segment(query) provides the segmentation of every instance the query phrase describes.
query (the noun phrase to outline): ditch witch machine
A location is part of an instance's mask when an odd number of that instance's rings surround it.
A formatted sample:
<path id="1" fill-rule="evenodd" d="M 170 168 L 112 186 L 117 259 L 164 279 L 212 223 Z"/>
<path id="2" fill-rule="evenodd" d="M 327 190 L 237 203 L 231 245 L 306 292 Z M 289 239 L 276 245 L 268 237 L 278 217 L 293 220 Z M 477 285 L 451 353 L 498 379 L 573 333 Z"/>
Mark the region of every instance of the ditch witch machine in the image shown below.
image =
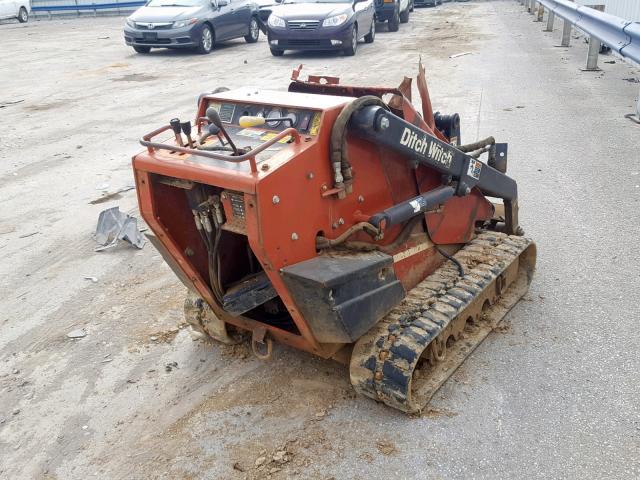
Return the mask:
<path id="1" fill-rule="evenodd" d="M 140 212 L 154 234 L 149 238 L 190 291 L 185 304 L 186 319 L 195 329 L 225 343 L 233 343 L 241 330 L 251 332 L 251 345 L 256 356 L 270 357 L 273 340 L 350 365 L 350 379 L 357 392 L 409 413 L 421 412 L 434 393 L 526 291 L 535 269 L 536 248 L 518 225 L 517 183 L 506 175 L 507 147 L 490 138 L 471 144 L 461 144 L 459 116 L 433 113 L 422 65 L 416 82 L 421 99 L 421 115 L 411 104 L 411 79 L 406 77 L 398 89 L 341 86 L 337 78 L 311 76 L 305 81 L 299 79 L 300 69 L 295 70 L 287 92 L 252 88 L 224 89 L 200 97 L 195 123 L 174 120 L 140 140 L 146 150 L 133 158 Z"/>

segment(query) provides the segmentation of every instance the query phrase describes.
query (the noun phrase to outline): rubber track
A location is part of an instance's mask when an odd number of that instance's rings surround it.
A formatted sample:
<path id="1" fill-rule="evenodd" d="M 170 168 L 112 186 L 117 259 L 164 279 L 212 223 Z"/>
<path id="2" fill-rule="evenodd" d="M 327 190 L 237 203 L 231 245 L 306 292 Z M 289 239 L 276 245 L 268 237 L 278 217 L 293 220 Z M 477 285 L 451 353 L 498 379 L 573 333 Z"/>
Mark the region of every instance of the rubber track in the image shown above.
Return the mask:
<path id="1" fill-rule="evenodd" d="M 433 394 L 444 380 L 440 381 L 427 396 L 423 398 L 424 404 L 415 401 L 411 394 L 413 373 L 421 356 L 431 342 L 493 282 L 531 245 L 535 248 L 530 239 L 493 232 L 483 232 L 453 256 L 465 267 L 465 277 L 460 277 L 456 267 L 450 260 L 410 291 L 406 298 L 373 328 L 358 341 L 351 360 L 351 378 L 354 388 L 360 393 L 403 411 L 412 413 L 424 408 Z M 475 346 L 463 355 L 468 355 Z"/>

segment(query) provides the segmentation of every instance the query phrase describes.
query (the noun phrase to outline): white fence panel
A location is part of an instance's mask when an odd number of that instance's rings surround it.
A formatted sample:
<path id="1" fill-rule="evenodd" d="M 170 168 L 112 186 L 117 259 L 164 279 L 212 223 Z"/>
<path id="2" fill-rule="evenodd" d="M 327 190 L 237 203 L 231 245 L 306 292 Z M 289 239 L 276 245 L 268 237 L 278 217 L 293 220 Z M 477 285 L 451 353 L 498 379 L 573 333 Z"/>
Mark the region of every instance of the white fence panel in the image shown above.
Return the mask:
<path id="1" fill-rule="evenodd" d="M 605 12 L 628 20 L 640 22 L 640 0 L 576 0 L 577 3 L 584 5 L 605 5 Z"/>

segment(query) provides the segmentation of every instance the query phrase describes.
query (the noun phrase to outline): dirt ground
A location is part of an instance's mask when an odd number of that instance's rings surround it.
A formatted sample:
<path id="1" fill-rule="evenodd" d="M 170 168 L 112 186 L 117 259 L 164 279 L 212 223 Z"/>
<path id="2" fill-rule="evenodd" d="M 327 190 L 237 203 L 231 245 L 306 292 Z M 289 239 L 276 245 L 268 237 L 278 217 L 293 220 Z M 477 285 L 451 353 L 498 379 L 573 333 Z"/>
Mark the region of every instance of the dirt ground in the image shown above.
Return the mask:
<path id="1" fill-rule="evenodd" d="M 256 46 L 237 40 L 220 46 L 209 56 L 162 50 L 139 56 L 122 43 L 122 18 L 79 19 L 1 24 L 0 84 L 0 478 L 107 479 L 192 478 L 250 479 L 487 478 L 631 478 L 640 475 L 638 347 L 638 254 L 631 246 L 637 241 L 639 176 L 637 130 L 621 115 L 630 112 L 637 86 L 624 78 L 637 78 L 638 70 L 619 62 L 606 66 L 607 74 L 586 76 L 578 70 L 587 48 L 553 49 L 553 39 L 522 13 L 517 1 L 450 3 L 435 9 L 417 9 L 398 33 L 388 33 L 383 25 L 373 45 L 361 45 L 356 57 L 292 53 L 273 59 L 263 36 Z M 461 113 L 465 142 L 490 133 L 513 143 L 513 174 L 521 186 L 521 220 L 540 248 L 539 272 L 528 296 L 509 316 L 505 327 L 493 334 L 441 390 L 424 416 L 413 419 L 353 394 L 346 367 L 277 345 L 269 363 L 255 359 L 246 345 L 227 347 L 194 340 L 181 315 L 185 290 L 149 243 L 140 251 L 124 245 L 98 253 L 92 236 L 100 210 L 114 206 L 137 216 L 135 190 L 113 193 L 133 184 L 129 158 L 140 149 L 136 139 L 174 117 L 192 118 L 199 93 L 216 88 L 255 85 L 285 90 L 292 68 L 304 63 L 303 72 L 339 75 L 344 83 L 395 86 L 406 76 L 415 76 L 420 55 L 425 65 L 436 110 Z M 616 190 L 616 206 L 608 206 L 605 185 Z M 610 339 L 601 328 L 606 321 L 617 323 Z M 613 158 L 617 173 L 599 174 Z M 67 333 L 83 328 L 86 336 L 72 340 Z M 603 228 L 612 223 L 620 226 L 615 232 Z M 613 142 L 596 143 L 599 134 Z M 591 286 L 606 279 L 601 291 Z"/>

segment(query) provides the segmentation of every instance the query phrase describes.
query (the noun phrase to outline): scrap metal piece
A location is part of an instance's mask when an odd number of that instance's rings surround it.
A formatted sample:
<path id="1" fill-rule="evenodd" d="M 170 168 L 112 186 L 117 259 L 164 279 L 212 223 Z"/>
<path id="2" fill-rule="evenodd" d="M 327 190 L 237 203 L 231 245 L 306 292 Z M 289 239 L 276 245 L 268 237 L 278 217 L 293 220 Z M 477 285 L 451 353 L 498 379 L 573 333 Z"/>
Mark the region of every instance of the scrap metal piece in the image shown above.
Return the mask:
<path id="1" fill-rule="evenodd" d="M 420 96 L 423 115 L 423 119 L 432 131 L 435 129 L 435 121 L 432 104 L 431 102 L 426 80 L 426 72 L 420 58 L 418 67 L 417 86 Z"/>
<path id="2" fill-rule="evenodd" d="M 307 82 L 314 83 L 319 83 L 331 85 L 339 85 L 340 80 L 339 77 L 330 76 L 314 75 L 309 75 Z M 300 64 L 298 68 L 294 69 L 292 72 L 291 80 L 294 82 L 299 81 L 300 73 L 303 67 L 303 64 Z"/>
<path id="3" fill-rule="evenodd" d="M 634 122 L 635 123 L 640 124 L 640 100 L 639 98 L 638 109 L 639 113 L 637 114 L 628 114 L 624 115 L 624 118 L 626 118 Z"/>
<path id="4" fill-rule="evenodd" d="M 87 334 L 86 330 L 84 328 L 80 328 L 74 330 L 67 333 L 67 337 L 71 339 L 75 339 L 84 338 Z"/>
<path id="5" fill-rule="evenodd" d="M 404 77 L 403 81 L 401 83 L 398 88 L 398 90 L 402 95 L 394 94 L 389 101 L 388 104 L 391 109 L 402 110 L 405 99 L 410 103 L 412 98 L 411 96 L 412 84 L 412 79 L 408 77 Z"/>
<path id="6" fill-rule="evenodd" d="M 119 210 L 119 207 L 114 207 L 101 212 L 99 217 L 95 235 L 95 239 L 101 246 L 96 248 L 95 251 L 101 251 L 116 246 L 119 240 L 123 240 L 140 249 L 144 246 L 145 240 L 138 228 L 137 223 L 137 219 Z"/>

